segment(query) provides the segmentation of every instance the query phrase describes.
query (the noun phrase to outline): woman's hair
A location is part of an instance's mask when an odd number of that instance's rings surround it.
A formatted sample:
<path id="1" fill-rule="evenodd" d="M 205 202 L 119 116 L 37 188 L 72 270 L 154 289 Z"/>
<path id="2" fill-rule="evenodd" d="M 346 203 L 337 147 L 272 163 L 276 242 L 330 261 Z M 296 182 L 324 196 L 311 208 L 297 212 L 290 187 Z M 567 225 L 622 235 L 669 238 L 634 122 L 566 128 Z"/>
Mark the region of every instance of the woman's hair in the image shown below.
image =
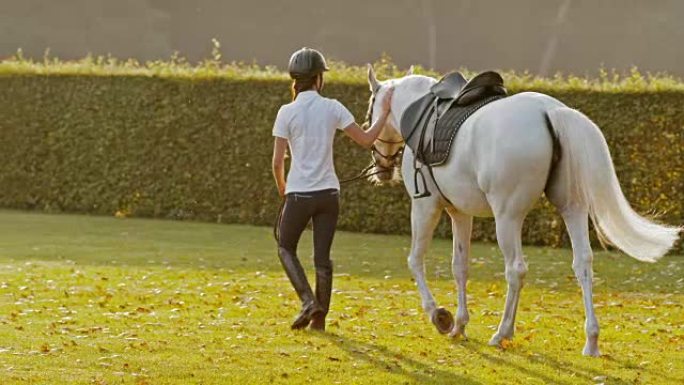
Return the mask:
<path id="1" fill-rule="evenodd" d="M 296 78 L 293 82 L 291 88 L 292 95 L 292 99 L 295 100 L 298 94 L 305 91 L 314 89 L 318 78 L 320 75 L 322 78 L 322 74 L 318 74 L 312 77 L 300 78 Z"/>

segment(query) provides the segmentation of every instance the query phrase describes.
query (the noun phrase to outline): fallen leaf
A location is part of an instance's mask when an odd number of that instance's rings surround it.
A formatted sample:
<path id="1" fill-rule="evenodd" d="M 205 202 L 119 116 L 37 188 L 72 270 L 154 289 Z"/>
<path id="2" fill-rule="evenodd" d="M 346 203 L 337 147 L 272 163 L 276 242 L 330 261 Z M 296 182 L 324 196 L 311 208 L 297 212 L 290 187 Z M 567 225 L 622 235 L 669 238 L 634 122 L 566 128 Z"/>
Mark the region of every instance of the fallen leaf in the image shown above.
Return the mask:
<path id="1" fill-rule="evenodd" d="M 500 345 L 503 350 L 506 350 L 512 347 L 513 347 L 513 343 L 511 340 L 507 339 L 503 339 Z"/>

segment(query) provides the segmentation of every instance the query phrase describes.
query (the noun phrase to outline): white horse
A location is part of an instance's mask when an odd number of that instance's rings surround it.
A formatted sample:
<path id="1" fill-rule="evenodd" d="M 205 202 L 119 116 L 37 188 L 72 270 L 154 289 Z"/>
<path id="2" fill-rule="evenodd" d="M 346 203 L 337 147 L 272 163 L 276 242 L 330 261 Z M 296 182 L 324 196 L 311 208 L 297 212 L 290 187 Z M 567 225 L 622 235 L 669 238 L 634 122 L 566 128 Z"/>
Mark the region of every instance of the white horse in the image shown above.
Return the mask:
<path id="1" fill-rule="evenodd" d="M 472 222 L 474 216 L 495 218 L 497 240 L 505 261 L 505 276 L 508 286 L 503 316 L 496 332 L 488 344 L 496 346 L 513 337 L 517 306 L 527 267 L 522 248 L 521 230 L 527 214 L 544 191 L 550 201 L 560 212 L 570 237 L 573 251 L 573 269 L 582 291 L 586 317 L 584 355 L 599 356 L 598 340 L 599 330 L 592 299 L 592 254 L 588 231 L 588 217 L 592 218 L 600 237 L 640 261 L 655 262 L 671 248 L 682 229 L 657 224 L 639 215 L 632 209 L 624 196 L 615 173 L 607 144 L 600 130 L 588 117 L 547 95 L 531 92 L 524 92 L 488 104 L 473 114 L 461 127 L 446 164 L 434 168 L 434 179 L 426 175 L 427 186 L 432 196 L 411 200 L 412 243 L 408 263 L 421 296 L 423 309 L 440 331 L 454 337 L 465 336 L 465 328 L 469 320 L 466 292 Z M 436 80 L 429 77 L 409 74 L 405 77 L 379 82 L 369 64 L 368 79 L 373 94 L 370 120 L 375 121 L 384 94 L 391 85 L 395 89 L 388 123 L 375 143 L 374 162 L 377 181 L 381 183 L 397 178 L 396 164 L 390 155 L 398 153 L 404 146 L 399 128 L 400 117 L 411 103 L 427 93 Z M 451 216 L 453 235 L 453 252 L 452 269 L 458 292 L 455 322 L 450 312 L 438 307 L 427 285 L 425 277 L 424 257 L 443 209 Z M 409 147 L 405 147 L 400 171 L 410 197 L 414 195 L 413 155 Z M 552 171 L 554 135 L 560 145 L 560 159 Z M 444 195 L 439 194 L 435 181 Z"/>

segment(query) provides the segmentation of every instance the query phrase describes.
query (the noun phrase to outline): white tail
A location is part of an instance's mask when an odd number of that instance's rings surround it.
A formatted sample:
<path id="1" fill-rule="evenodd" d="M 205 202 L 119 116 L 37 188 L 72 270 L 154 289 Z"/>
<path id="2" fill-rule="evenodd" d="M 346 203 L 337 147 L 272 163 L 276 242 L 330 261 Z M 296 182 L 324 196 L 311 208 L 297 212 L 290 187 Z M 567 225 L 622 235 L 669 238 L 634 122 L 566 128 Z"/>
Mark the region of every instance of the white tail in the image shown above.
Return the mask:
<path id="1" fill-rule="evenodd" d="M 579 111 L 565 107 L 548 110 L 548 116 L 560 142 L 562 160 L 569 168 L 572 193 L 588 205 L 590 214 L 600 239 L 615 246 L 634 258 L 646 262 L 655 262 L 660 258 L 673 246 L 682 228 L 661 225 L 641 216 L 634 211 L 624 196 L 618 181 L 606 141 L 598 127 L 587 117 Z"/>

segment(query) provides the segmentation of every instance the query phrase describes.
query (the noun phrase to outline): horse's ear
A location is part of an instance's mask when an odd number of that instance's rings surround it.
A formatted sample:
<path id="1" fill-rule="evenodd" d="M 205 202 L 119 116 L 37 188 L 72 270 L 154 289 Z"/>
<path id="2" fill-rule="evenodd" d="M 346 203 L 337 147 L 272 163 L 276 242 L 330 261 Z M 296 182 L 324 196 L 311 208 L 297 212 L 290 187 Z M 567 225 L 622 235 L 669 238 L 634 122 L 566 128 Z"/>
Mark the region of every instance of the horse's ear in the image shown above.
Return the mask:
<path id="1" fill-rule="evenodd" d="M 412 64 L 407 71 L 405 76 L 409 76 L 414 74 L 414 67 Z"/>
<path id="2" fill-rule="evenodd" d="M 379 89 L 380 85 L 378 80 L 377 79 L 372 65 L 370 63 L 367 65 L 368 71 L 368 80 L 371 92 L 374 93 Z"/>

